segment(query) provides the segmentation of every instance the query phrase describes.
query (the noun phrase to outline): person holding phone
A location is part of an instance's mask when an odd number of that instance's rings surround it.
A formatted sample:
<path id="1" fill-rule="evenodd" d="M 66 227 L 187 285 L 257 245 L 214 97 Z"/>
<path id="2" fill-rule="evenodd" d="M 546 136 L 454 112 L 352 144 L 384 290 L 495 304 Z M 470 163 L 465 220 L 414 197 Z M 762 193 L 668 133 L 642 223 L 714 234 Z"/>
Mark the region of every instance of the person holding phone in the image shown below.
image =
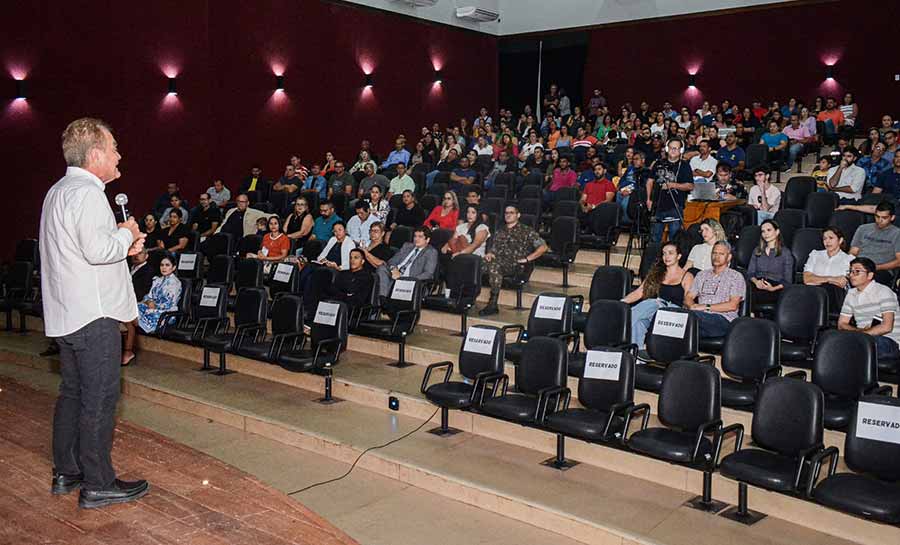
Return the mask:
<path id="1" fill-rule="evenodd" d="M 753 252 L 747 270 L 747 274 L 753 286 L 753 292 L 752 299 L 754 307 L 759 304 L 775 304 L 785 285 L 793 283 L 794 258 L 790 250 L 784 246 L 779 225 L 773 220 L 766 220 L 760 225 L 761 233 L 760 245 Z"/>

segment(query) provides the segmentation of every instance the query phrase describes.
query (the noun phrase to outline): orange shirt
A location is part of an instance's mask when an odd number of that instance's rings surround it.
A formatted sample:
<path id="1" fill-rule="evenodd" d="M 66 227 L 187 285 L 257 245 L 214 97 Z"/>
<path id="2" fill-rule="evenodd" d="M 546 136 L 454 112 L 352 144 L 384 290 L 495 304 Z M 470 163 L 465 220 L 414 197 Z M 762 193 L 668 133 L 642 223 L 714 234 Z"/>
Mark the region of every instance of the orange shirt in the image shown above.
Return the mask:
<path id="1" fill-rule="evenodd" d="M 834 125 L 835 130 L 840 129 L 844 124 L 844 116 L 842 112 L 837 108 L 830 111 L 826 110 L 821 111 L 817 116 L 817 120 L 823 122 L 830 119 Z"/>
<path id="2" fill-rule="evenodd" d="M 269 256 L 274 256 L 283 254 L 286 256 L 290 249 L 290 240 L 287 236 L 283 234 L 273 241 L 271 233 L 267 233 L 263 238 L 261 247 L 266 248 Z"/>

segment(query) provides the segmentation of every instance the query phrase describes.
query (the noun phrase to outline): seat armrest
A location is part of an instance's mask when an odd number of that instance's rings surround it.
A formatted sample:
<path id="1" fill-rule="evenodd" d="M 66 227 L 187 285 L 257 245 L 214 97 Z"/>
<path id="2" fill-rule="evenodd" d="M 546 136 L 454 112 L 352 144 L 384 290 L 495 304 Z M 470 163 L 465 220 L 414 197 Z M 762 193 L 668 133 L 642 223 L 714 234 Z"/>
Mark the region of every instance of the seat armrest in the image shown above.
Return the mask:
<path id="1" fill-rule="evenodd" d="M 728 435 L 734 433 L 736 436 L 734 453 L 738 452 L 742 447 L 744 433 L 744 429 L 743 425 L 739 423 L 735 423 L 718 430 L 715 443 L 715 450 L 714 467 L 718 467 L 719 463 L 721 448 L 724 438 Z"/>
<path id="2" fill-rule="evenodd" d="M 509 331 L 519 331 L 515 342 L 517 343 L 521 342 L 524 334 L 526 330 L 524 325 L 518 324 L 514 324 L 510 325 L 502 326 L 501 330 L 505 338 Z"/>
<path id="3" fill-rule="evenodd" d="M 570 262 L 574 261 L 575 256 L 580 248 L 580 244 L 577 242 L 565 242 L 560 256 L 560 260 Z"/>
<path id="4" fill-rule="evenodd" d="M 162 338 L 165 331 L 168 327 L 169 320 L 172 318 L 178 318 L 182 317 L 187 316 L 187 313 L 183 311 L 168 311 L 161 314 L 157 322 L 157 327 L 156 329 L 157 337 Z"/>
<path id="5" fill-rule="evenodd" d="M 344 340 L 335 336 L 334 338 L 322 339 L 316 346 L 313 362 L 313 366 L 315 369 L 318 365 L 318 360 L 323 347 L 335 345 L 334 363 L 336 363 L 340 353 Z"/>
<path id="6" fill-rule="evenodd" d="M 761 382 L 762 383 L 771 378 L 779 377 L 783 371 L 782 365 L 777 365 L 765 371 L 762 377 Z"/>
<path id="7" fill-rule="evenodd" d="M 266 323 L 261 324 L 257 323 L 255 324 L 245 324 L 237 326 L 235 330 L 235 337 L 234 350 L 240 347 L 243 341 L 245 335 L 249 332 L 258 332 L 266 328 Z"/>
<path id="8" fill-rule="evenodd" d="M 398 327 L 400 323 L 400 317 L 407 315 L 413 315 L 412 324 L 411 328 L 414 328 L 417 321 L 418 311 L 409 309 L 405 310 L 400 310 L 395 312 L 391 329 L 391 335 L 398 335 Z M 409 334 L 410 330 L 403 333 Z"/>
<path id="9" fill-rule="evenodd" d="M 420 390 L 423 395 L 426 392 L 431 375 L 434 370 L 444 368 L 445 372 L 443 383 L 448 382 L 453 370 L 453 363 L 450 361 L 444 361 L 427 366 L 423 378 Z"/>
<path id="10" fill-rule="evenodd" d="M 802 381 L 806 381 L 806 373 L 803 371 L 794 371 L 783 375 L 787 378 L 798 379 Z"/>
<path id="11" fill-rule="evenodd" d="M 806 497 L 811 497 L 813 488 L 818 480 L 822 463 L 826 459 L 830 460 L 828 473 L 828 477 L 832 476 L 836 471 L 839 455 L 839 450 L 836 446 L 831 446 L 819 452 L 810 458 L 810 462 L 811 466 L 810 477 L 807 484 L 806 491 Z"/>
<path id="12" fill-rule="evenodd" d="M 573 295 L 569 296 L 573 302 L 574 311 L 577 313 L 583 313 L 584 299 L 585 299 L 583 295 Z"/>
<path id="13" fill-rule="evenodd" d="M 502 375 L 502 373 L 490 371 L 484 371 L 476 375 L 470 400 L 470 403 L 474 405 L 476 400 L 479 396 L 480 392 L 484 389 L 486 381 Z"/>
<path id="14" fill-rule="evenodd" d="M 606 440 L 615 417 L 619 415 L 625 416 L 626 412 L 635 404 L 632 402 L 623 402 L 612 405 L 609 409 L 609 416 L 602 435 L 602 439 Z M 568 410 L 568 400 L 564 408 Z"/>
<path id="15" fill-rule="evenodd" d="M 300 338 L 301 342 L 300 349 L 306 343 L 306 334 L 301 331 L 299 332 L 287 333 L 275 335 L 273 336 L 272 343 L 269 354 L 269 359 L 273 361 L 279 357 L 283 349 L 285 341 Z M 294 342 L 294 348 L 296 348 L 296 339 Z"/>
<path id="16" fill-rule="evenodd" d="M 870 387 L 864 393 L 867 395 L 877 395 L 886 396 L 890 397 L 893 391 L 891 387 L 887 385 L 882 386 L 877 384 L 875 384 Z"/>
<path id="17" fill-rule="evenodd" d="M 715 363 L 715 357 L 711 355 L 706 355 L 702 356 L 697 356 L 695 360 L 696 361 L 700 363 L 706 363 L 712 365 L 716 364 Z"/>
<path id="18" fill-rule="evenodd" d="M 643 416 L 640 430 L 646 429 L 649 419 L 651 411 L 649 404 L 643 403 L 634 405 L 627 410 L 625 414 L 626 422 L 625 427 L 622 434 L 621 441 L 623 445 L 627 444 L 628 433 L 632 419 L 636 413 L 642 413 Z"/>
<path id="19" fill-rule="evenodd" d="M 794 490 L 799 491 L 800 481 L 805 463 L 825 448 L 823 444 L 819 444 L 799 453 L 798 465 L 794 481 Z M 812 478 L 811 472 L 809 478 Z"/>
<path id="20" fill-rule="evenodd" d="M 502 395 L 505 395 L 508 387 L 509 377 L 503 373 L 495 373 L 483 378 L 478 404 L 480 406 L 483 404 L 485 391 L 488 385 L 492 385 L 491 392 L 491 398 L 496 397 L 498 387 L 502 384 Z"/>
<path id="21" fill-rule="evenodd" d="M 358 327 L 361 320 L 361 318 L 365 311 L 373 311 L 379 308 L 379 307 L 369 304 L 363 304 L 355 309 L 355 322 L 352 320 L 353 316 L 351 316 L 352 327 L 354 328 Z"/>
<path id="22" fill-rule="evenodd" d="M 722 427 L 722 419 L 715 419 L 698 427 L 696 435 L 694 449 L 692 453 L 692 462 L 696 462 L 702 440 L 706 434 L 712 433 L 717 435 Z M 706 463 L 710 463 L 708 459 Z"/>
<path id="23" fill-rule="evenodd" d="M 535 418 L 535 422 L 540 423 L 545 419 L 549 405 L 549 400 L 555 396 L 555 404 L 552 412 L 556 412 L 558 409 L 561 394 L 569 390 L 566 386 L 554 386 L 552 387 L 544 388 L 538 391 L 538 397 Z"/>

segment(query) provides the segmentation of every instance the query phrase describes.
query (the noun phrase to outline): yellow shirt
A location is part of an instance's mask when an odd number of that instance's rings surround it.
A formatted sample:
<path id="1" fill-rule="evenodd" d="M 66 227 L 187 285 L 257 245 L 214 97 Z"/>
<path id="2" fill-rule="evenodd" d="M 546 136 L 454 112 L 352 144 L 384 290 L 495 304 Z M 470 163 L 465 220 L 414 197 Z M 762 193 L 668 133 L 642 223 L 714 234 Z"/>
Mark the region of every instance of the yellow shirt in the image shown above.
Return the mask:
<path id="1" fill-rule="evenodd" d="M 256 189 L 258 178 L 254 177 L 252 180 L 249 188 L 248 191 L 255 191 Z"/>

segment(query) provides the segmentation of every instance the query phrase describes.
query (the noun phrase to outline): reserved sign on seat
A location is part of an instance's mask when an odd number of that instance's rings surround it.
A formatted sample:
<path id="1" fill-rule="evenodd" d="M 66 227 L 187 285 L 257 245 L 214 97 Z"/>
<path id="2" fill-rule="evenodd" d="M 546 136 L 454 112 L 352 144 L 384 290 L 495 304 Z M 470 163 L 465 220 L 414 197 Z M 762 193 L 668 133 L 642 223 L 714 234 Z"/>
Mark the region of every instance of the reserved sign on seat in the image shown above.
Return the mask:
<path id="1" fill-rule="evenodd" d="M 291 275 L 294 268 L 293 264 L 283 263 L 279 263 L 276 267 L 275 272 L 273 276 L 273 280 L 277 282 L 286 283 L 290 281 Z"/>
<path id="2" fill-rule="evenodd" d="M 415 281 L 409 280 L 398 279 L 394 283 L 390 298 L 394 300 L 405 301 L 412 301 L 415 287 Z"/>
<path id="3" fill-rule="evenodd" d="M 653 334 L 674 338 L 683 339 L 686 332 L 686 323 L 689 315 L 685 313 L 674 312 L 665 310 L 658 310 L 654 319 Z"/>
<path id="4" fill-rule="evenodd" d="M 188 271 L 192 271 L 196 268 L 197 254 L 181 254 L 178 265 L 178 270 Z"/>
<path id="5" fill-rule="evenodd" d="M 465 341 L 463 351 L 488 355 L 492 353 L 496 336 L 496 330 L 476 327 L 471 327 L 467 332 Z"/>
<path id="6" fill-rule="evenodd" d="M 622 352 L 611 352 L 595 350 L 587 350 L 583 378 L 612 381 L 618 381 L 620 376 L 622 356 Z"/>
<path id="7" fill-rule="evenodd" d="M 538 298 L 537 307 L 535 311 L 535 318 L 557 320 L 562 319 L 563 309 L 566 301 L 566 297 L 553 297 L 540 295 Z"/>
<path id="8" fill-rule="evenodd" d="M 334 326 L 336 323 L 339 310 L 339 303 L 319 302 L 313 322 L 318 324 L 330 326 Z"/>
<path id="9" fill-rule="evenodd" d="M 199 305 L 203 307 L 216 307 L 221 289 L 222 288 L 216 287 L 204 287 L 202 291 Z"/>
<path id="10" fill-rule="evenodd" d="M 856 434 L 858 438 L 887 442 L 900 445 L 900 407 L 889 405 L 865 402 L 859 402 L 857 411 Z"/>

